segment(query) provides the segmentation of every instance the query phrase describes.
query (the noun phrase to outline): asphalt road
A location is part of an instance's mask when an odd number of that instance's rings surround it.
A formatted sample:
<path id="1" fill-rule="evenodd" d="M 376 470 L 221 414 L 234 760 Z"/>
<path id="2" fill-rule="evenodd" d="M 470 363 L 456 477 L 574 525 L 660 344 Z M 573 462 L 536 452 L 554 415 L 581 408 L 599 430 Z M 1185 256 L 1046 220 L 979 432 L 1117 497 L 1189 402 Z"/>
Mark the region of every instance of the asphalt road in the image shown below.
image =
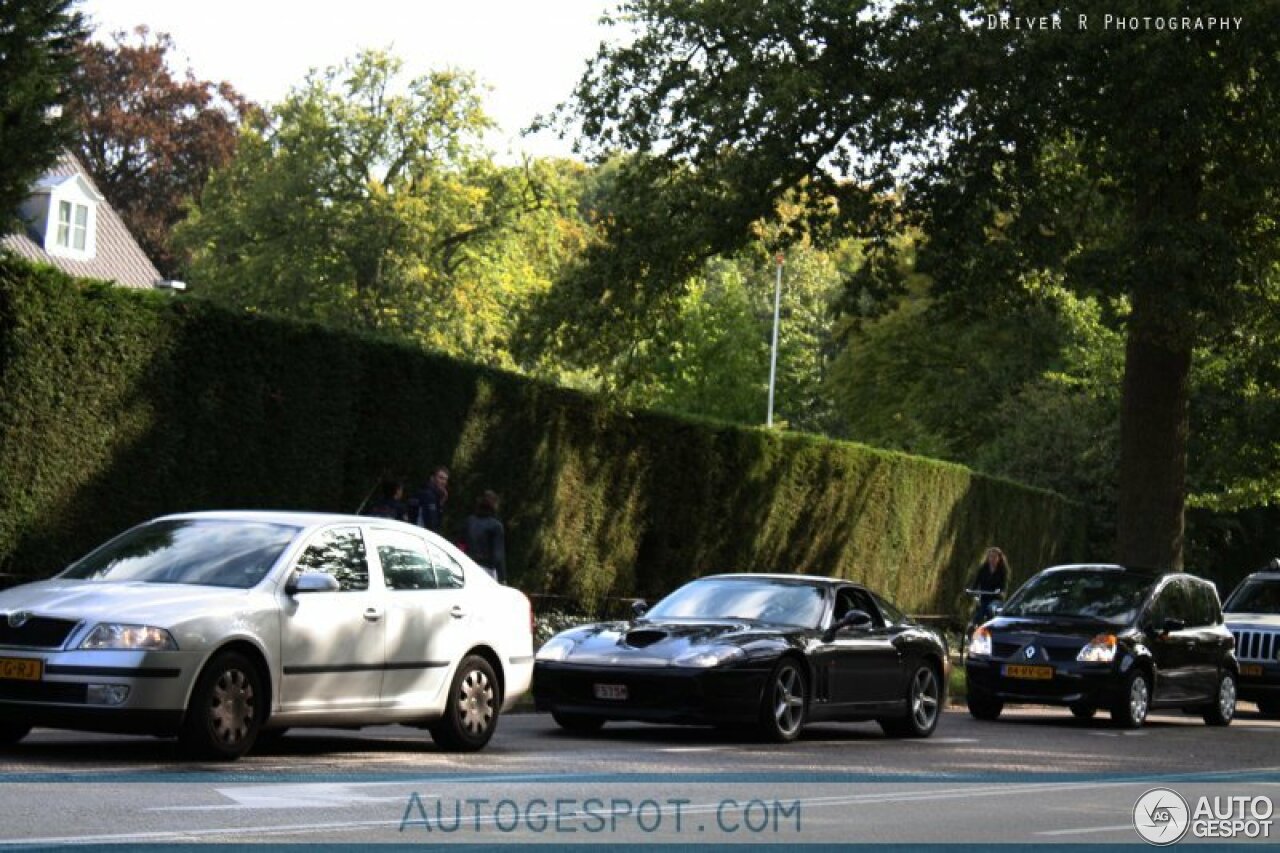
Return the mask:
<path id="1" fill-rule="evenodd" d="M 1263 720 L 1245 707 L 1229 729 L 1208 729 L 1198 717 L 1161 714 L 1139 731 L 1114 730 L 1104 716 L 1084 723 L 1057 709 L 1014 709 L 993 724 L 974 721 L 964 711 L 947 711 L 932 739 L 888 740 L 873 723 L 811 726 L 796 744 L 771 746 L 709 729 L 613 724 L 591 737 L 562 733 L 545 714 L 505 716 L 493 742 L 480 754 L 439 753 L 425 733 L 405 728 L 300 731 L 231 765 L 185 762 L 170 741 L 39 730 L 0 756 L 0 846 L 269 842 L 298 843 L 497 844 L 532 841 L 546 844 L 899 842 L 1142 843 L 1132 823 L 1137 798 L 1154 787 L 1167 787 L 1186 799 L 1189 816 L 1200 796 L 1280 799 L 1280 722 Z"/>

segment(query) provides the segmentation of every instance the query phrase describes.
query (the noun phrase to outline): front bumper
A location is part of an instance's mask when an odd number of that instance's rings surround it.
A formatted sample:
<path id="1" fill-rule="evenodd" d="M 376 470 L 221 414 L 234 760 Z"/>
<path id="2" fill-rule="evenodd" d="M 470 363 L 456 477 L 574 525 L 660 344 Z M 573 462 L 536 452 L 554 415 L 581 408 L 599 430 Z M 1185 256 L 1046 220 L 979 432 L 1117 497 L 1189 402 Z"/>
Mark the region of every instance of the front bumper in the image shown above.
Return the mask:
<path id="1" fill-rule="evenodd" d="M 1122 699 L 1124 695 L 1123 674 L 1120 667 L 1113 663 L 1053 662 L 1053 678 L 1039 679 L 1016 677 L 1006 674 L 1006 668 L 1011 662 L 992 659 L 975 659 L 971 657 L 966 662 L 966 688 L 969 692 L 1010 703 L 1065 705 L 1081 704 L 1096 707 L 1110 707 Z"/>
<path id="2" fill-rule="evenodd" d="M 1262 662 L 1245 660 L 1239 662 L 1240 670 L 1237 688 L 1239 697 L 1247 701 L 1268 700 L 1280 700 L 1280 662 Z"/>
<path id="3" fill-rule="evenodd" d="M 698 670 L 669 667 L 658 668 L 588 665 L 539 661 L 534 666 L 533 693 L 536 710 L 596 716 L 605 719 L 690 724 L 747 723 L 757 719 L 763 690 L 769 670 L 761 668 L 734 667 L 722 669 Z M 598 698 L 596 685 L 625 689 L 625 698 L 611 699 Z"/>
<path id="4" fill-rule="evenodd" d="M 103 650 L 46 651 L 3 646 L 0 650 L 0 661 L 5 662 L 0 679 L 0 721 L 37 726 L 126 733 L 174 734 L 180 727 L 191 687 L 203 660 L 200 653 Z M 128 688 L 123 698 L 115 688 Z"/>

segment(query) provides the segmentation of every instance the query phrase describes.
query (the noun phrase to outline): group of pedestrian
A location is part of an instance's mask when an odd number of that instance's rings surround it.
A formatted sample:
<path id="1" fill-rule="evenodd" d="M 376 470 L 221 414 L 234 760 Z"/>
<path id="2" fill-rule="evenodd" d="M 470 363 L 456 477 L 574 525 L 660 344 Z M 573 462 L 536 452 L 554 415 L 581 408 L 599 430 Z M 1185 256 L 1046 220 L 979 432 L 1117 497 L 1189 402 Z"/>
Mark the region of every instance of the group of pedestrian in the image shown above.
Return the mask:
<path id="1" fill-rule="evenodd" d="M 433 470 L 424 486 L 407 498 L 403 482 L 391 478 L 380 484 L 379 496 L 364 509 L 365 515 L 392 519 L 414 524 L 444 536 L 445 506 L 449 498 L 449 470 L 442 465 Z M 475 562 L 501 583 L 506 583 L 505 558 L 505 529 L 498 517 L 499 497 L 493 490 L 484 490 L 477 500 L 473 512 L 463 521 L 456 543 Z"/>

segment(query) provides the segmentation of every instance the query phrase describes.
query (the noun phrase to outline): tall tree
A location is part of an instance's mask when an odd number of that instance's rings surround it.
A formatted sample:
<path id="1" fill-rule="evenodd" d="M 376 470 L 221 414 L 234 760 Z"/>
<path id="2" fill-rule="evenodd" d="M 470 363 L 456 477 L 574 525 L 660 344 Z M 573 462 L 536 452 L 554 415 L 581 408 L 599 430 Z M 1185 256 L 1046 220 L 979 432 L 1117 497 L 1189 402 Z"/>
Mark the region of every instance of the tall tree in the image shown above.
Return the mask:
<path id="1" fill-rule="evenodd" d="M 78 48 L 79 65 L 70 82 L 72 96 L 67 106 L 79 132 L 73 147 L 108 199 L 164 275 L 176 276 L 182 264 L 171 246 L 171 230 L 185 215 L 185 205 L 197 198 L 211 171 L 226 164 L 234 153 L 241 123 L 252 105 L 228 83 L 198 80 L 191 69 L 176 75 L 170 65 L 174 45 L 168 34 L 153 34 L 143 25 L 130 34 L 113 33 L 112 42 L 86 41 Z"/>
<path id="2" fill-rule="evenodd" d="M 18 226 L 17 211 L 35 179 L 55 162 L 60 151 L 70 139 L 71 124 L 61 109 L 66 102 L 65 80 L 76 66 L 75 47 L 88 33 L 81 13 L 72 10 L 75 0 L 0 0 L 0 233 Z"/>
<path id="3" fill-rule="evenodd" d="M 805 0 L 752 5 L 723 0 L 631 0 L 621 8 L 640 33 L 630 44 L 603 47 L 576 91 L 573 107 L 597 147 L 643 152 L 625 178 L 633 198 L 649 195 L 609 229 L 614 252 L 598 251 L 579 279 L 592 281 L 612 313 L 632 313 L 676 283 L 698 258 L 747 239 L 750 226 L 790 189 L 807 181 L 813 187 L 810 226 L 818 232 L 852 230 L 865 234 L 873 256 L 855 287 L 894 285 L 891 234 L 910 224 L 925 234 L 920 265 L 944 289 L 996 305 L 1019 294 L 1027 277 L 1053 275 L 1080 292 L 1122 297 L 1128 308 L 1119 459 L 1118 557 L 1129 562 L 1176 568 L 1182 561 L 1192 355 L 1197 346 L 1221 345 L 1239 319 L 1269 303 L 1277 285 L 1280 160 L 1280 8 L 1266 0 L 1234 3 L 1226 20 L 1219 3 L 1161 0 L 1118 25 L 1114 6 L 1100 2 L 901 0 Z M 1033 19 L 1047 24 L 1035 30 L 1013 24 Z"/>

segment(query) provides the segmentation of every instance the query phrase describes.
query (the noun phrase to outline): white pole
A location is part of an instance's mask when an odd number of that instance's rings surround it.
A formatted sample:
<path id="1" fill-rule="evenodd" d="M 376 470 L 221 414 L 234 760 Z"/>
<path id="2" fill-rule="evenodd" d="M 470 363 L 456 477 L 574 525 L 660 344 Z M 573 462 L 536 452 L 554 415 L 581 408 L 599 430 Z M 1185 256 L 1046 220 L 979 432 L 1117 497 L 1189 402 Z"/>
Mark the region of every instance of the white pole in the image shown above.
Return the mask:
<path id="1" fill-rule="evenodd" d="M 768 406 L 766 426 L 771 427 L 773 422 L 774 394 L 775 389 L 778 346 L 780 307 L 780 299 L 782 278 L 783 258 L 782 253 L 778 253 L 775 258 L 777 267 L 772 335 L 771 359 L 768 394 Z"/>

